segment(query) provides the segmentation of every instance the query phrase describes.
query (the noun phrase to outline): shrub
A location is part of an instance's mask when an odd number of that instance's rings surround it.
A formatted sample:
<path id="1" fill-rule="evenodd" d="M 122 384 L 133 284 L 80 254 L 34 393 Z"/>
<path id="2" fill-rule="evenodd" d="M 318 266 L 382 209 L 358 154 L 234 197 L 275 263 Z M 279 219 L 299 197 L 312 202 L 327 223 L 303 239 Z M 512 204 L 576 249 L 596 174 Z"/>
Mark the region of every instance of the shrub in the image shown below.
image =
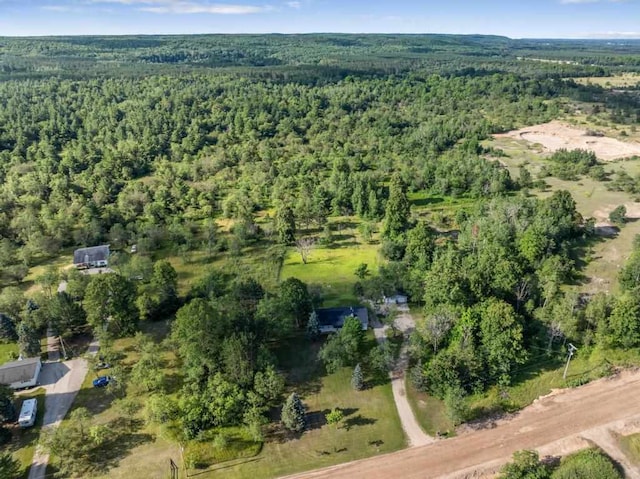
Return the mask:
<path id="1" fill-rule="evenodd" d="M 559 467 L 551 474 L 551 479 L 589 479 L 593 478 L 602 479 L 622 479 L 622 475 L 618 471 L 609 457 L 597 448 L 592 448 L 580 451 L 564 458 Z"/>

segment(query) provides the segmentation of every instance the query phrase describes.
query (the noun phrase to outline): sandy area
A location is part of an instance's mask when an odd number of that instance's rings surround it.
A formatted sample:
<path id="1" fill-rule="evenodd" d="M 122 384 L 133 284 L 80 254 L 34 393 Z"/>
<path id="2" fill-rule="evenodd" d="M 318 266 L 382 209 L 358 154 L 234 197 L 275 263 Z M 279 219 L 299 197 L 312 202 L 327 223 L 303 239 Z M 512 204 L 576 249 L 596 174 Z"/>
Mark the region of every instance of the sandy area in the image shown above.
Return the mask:
<path id="1" fill-rule="evenodd" d="M 511 138 L 524 140 L 533 143 L 541 144 L 545 151 L 552 152 L 562 148 L 570 150 L 575 149 L 586 149 L 594 152 L 600 160 L 608 161 L 640 155 L 640 143 L 634 142 L 625 142 L 612 138 L 601 136 L 588 136 L 586 129 L 570 126 L 559 121 L 553 121 L 548 123 L 524 128 L 506 133 L 495 135 L 496 138 Z"/>

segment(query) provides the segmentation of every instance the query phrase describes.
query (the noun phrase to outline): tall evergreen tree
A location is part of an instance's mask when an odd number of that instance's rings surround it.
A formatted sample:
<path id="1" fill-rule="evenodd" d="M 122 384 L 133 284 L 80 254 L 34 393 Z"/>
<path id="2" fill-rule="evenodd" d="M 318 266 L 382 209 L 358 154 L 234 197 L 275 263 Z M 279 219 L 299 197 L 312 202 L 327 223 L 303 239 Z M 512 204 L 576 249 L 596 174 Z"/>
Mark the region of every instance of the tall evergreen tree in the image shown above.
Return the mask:
<path id="1" fill-rule="evenodd" d="M 284 206 L 277 209 L 275 220 L 275 224 L 279 242 L 283 244 L 291 244 L 295 239 L 296 226 L 295 225 L 295 217 L 292 209 L 288 206 Z"/>
<path id="2" fill-rule="evenodd" d="M 12 319 L 8 316 L 0 312 L 0 342 L 12 342 L 17 339 L 17 335 L 15 325 Z"/>
<path id="3" fill-rule="evenodd" d="M 296 432 L 302 432 L 306 426 L 305 409 L 297 393 L 293 392 L 287 399 L 282 409 L 281 419 L 283 424 L 286 429 Z"/>
<path id="4" fill-rule="evenodd" d="M 389 197 L 386 206 L 383 229 L 383 235 L 389 238 L 395 238 L 404 232 L 408 228 L 410 215 L 410 204 L 407 195 L 407 187 L 399 174 L 395 174 L 391 179 L 389 190 Z"/>
<path id="5" fill-rule="evenodd" d="M 18 342 L 20 353 L 23 357 L 35 357 L 40 355 L 41 349 L 40 341 L 35 331 L 26 321 L 22 321 L 18 326 L 17 330 L 18 338 Z"/>
<path id="6" fill-rule="evenodd" d="M 351 380 L 351 384 L 354 390 L 361 391 L 364 387 L 364 380 L 360 363 L 358 363 L 355 367 L 353 371 Z"/>
<path id="7" fill-rule="evenodd" d="M 309 319 L 307 325 L 307 334 L 309 338 L 313 339 L 317 338 L 320 334 L 318 315 L 314 309 L 309 316 Z"/>

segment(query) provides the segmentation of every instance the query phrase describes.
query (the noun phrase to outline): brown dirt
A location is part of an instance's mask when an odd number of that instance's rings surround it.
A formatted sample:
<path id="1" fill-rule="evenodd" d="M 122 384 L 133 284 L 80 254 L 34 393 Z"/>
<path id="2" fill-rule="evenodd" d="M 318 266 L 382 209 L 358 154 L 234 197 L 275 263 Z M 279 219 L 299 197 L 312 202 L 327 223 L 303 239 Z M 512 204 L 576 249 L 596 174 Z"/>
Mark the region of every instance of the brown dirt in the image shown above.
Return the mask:
<path id="1" fill-rule="evenodd" d="M 579 388 L 567 390 L 539 399 L 535 404 L 523 410 L 511 419 L 497 421 L 491 429 L 466 432 L 452 439 L 442 440 L 426 446 L 416 447 L 394 453 L 291 476 L 290 479 L 324 478 L 349 479 L 405 478 L 410 479 L 480 477 L 498 469 L 500 465 L 508 461 L 515 451 L 525 449 L 538 449 L 547 455 L 561 455 L 581 448 L 593 439 L 598 444 L 602 431 L 620 431 L 638 424 L 640 417 L 640 371 L 626 371 L 613 378 L 602 379 Z"/>
<path id="2" fill-rule="evenodd" d="M 533 126 L 497 135 L 496 138 L 513 138 L 543 145 L 544 151 L 553 152 L 563 148 L 568 150 L 577 149 L 584 149 L 593 151 L 600 160 L 608 161 L 640 155 L 640 144 L 635 142 L 624 142 L 617 139 L 601 136 L 587 136 L 586 130 L 570 126 L 559 121 L 553 121 L 548 123 Z"/>

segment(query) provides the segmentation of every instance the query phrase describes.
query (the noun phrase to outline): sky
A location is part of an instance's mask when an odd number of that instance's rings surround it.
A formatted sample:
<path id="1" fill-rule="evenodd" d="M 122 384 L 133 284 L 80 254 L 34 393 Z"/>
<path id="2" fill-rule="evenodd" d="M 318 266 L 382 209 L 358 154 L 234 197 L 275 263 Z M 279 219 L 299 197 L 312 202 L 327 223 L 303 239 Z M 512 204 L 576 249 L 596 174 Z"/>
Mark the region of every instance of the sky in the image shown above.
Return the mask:
<path id="1" fill-rule="evenodd" d="M 132 34 L 249 33 L 298 33 L 321 32 L 375 33 L 440 33 L 505 35 L 514 38 L 640 38 L 640 0 L 329 0 L 0 0 L 0 36 Z"/>

